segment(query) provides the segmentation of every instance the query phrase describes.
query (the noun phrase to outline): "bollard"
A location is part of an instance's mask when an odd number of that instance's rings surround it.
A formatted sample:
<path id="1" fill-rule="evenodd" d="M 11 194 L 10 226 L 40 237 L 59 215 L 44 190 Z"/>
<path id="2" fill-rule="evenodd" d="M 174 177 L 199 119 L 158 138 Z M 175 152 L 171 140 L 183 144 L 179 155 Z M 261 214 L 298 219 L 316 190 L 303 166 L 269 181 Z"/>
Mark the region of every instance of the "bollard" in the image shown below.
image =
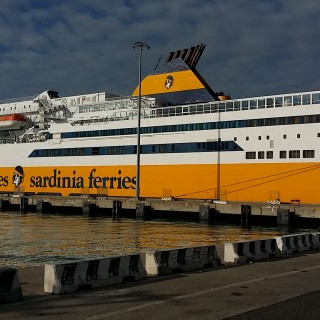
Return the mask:
<path id="1" fill-rule="evenodd" d="M 89 215 L 90 213 L 90 203 L 86 202 L 84 204 L 83 202 L 82 213 L 84 215 Z"/>
<path id="2" fill-rule="evenodd" d="M 200 205 L 199 208 L 199 218 L 200 222 L 208 222 L 210 218 L 210 206 L 208 205 Z"/>
<path id="3" fill-rule="evenodd" d="M 95 215 L 97 211 L 97 207 L 96 203 L 90 203 L 89 206 L 89 214 L 90 216 L 94 216 Z"/>
<path id="4" fill-rule="evenodd" d="M 145 203 L 143 202 L 137 202 L 136 205 L 136 219 L 144 219 L 145 213 Z"/>
<path id="5" fill-rule="evenodd" d="M 28 208 L 28 198 L 26 198 L 22 196 L 21 198 L 20 196 L 20 213 L 26 212 Z"/>
<path id="6" fill-rule="evenodd" d="M 116 220 L 118 217 L 118 215 L 120 215 L 122 207 L 122 202 L 119 200 L 115 200 L 113 201 L 112 214 L 112 218 Z"/>
<path id="7" fill-rule="evenodd" d="M 278 208 L 277 211 L 277 225 L 280 226 L 287 226 L 292 225 L 294 218 L 294 213 L 289 211 L 289 209 L 284 209 Z"/>
<path id="8" fill-rule="evenodd" d="M 241 205 L 241 221 L 242 223 L 246 223 L 246 224 L 250 222 L 251 218 L 251 206 L 247 205 Z"/>
<path id="9" fill-rule="evenodd" d="M 43 201 L 41 200 L 37 200 L 36 205 L 36 212 L 39 213 L 43 213 L 43 206 L 44 208 Z"/>
<path id="10" fill-rule="evenodd" d="M 9 201 L 8 200 L 0 199 L 0 212 L 3 212 L 7 210 L 9 203 Z"/>

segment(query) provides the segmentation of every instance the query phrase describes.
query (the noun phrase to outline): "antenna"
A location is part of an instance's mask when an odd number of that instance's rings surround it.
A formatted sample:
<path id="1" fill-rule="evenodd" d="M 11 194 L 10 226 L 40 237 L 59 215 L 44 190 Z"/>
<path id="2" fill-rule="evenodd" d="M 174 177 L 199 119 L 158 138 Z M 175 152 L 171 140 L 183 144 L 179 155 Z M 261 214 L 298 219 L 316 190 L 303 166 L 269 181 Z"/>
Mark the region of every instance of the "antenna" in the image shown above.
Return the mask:
<path id="1" fill-rule="evenodd" d="M 161 59 L 162 59 L 162 53 L 158 59 L 157 63 L 154 69 L 155 71 L 157 69 Z"/>

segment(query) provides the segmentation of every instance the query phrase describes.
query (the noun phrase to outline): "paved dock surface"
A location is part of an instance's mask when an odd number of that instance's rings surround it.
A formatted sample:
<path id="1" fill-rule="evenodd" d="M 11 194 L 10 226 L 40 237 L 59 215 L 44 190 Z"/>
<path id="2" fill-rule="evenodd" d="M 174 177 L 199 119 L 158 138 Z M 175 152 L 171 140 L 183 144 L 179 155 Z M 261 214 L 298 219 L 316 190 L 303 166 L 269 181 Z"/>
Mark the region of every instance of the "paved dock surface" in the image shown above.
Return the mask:
<path id="1" fill-rule="evenodd" d="M 141 281 L 93 290 L 83 291 L 66 295 L 58 295 L 44 294 L 43 287 L 44 268 L 22 268 L 18 270 L 23 292 L 23 301 L 11 304 L 0 304 L 0 319 L 66 319 L 70 320 L 77 319 L 99 320 L 108 319 L 118 320 L 129 319 L 148 319 L 157 320 L 168 319 L 183 320 L 198 319 L 202 320 L 223 319 L 241 320 L 246 319 L 300 319 L 320 319 L 319 301 L 320 297 L 320 251 L 312 251 L 307 253 L 289 256 L 284 258 L 230 266 L 226 265 L 215 269 L 209 269 L 198 272 L 183 273 L 151 278 Z"/>

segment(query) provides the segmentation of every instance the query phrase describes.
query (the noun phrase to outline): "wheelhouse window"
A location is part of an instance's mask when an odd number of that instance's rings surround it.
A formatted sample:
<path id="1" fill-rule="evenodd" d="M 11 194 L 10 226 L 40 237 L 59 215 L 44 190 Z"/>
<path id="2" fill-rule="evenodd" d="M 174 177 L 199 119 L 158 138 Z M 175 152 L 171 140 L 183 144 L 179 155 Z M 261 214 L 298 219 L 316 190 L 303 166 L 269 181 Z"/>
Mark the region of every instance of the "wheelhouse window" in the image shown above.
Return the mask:
<path id="1" fill-rule="evenodd" d="M 287 151 L 280 151 L 280 159 L 284 159 L 287 158 Z"/>
<path id="2" fill-rule="evenodd" d="M 300 150 L 290 150 L 289 153 L 289 158 L 300 158 Z"/>
<path id="3" fill-rule="evenodd" d="M 315 158 L 315 150 L 303 150 L 303 158 Z"/>
<path id="4" fill-rule="evenodd" d="M 256 159 L 256 152 L 246 152 L 246 159 Z"/>
<path id="5" fill-rule="evenodd" d="M 267 151 L 266 154 L 266 158 L 269 159 L 273 159 L 273 151 Z"/>

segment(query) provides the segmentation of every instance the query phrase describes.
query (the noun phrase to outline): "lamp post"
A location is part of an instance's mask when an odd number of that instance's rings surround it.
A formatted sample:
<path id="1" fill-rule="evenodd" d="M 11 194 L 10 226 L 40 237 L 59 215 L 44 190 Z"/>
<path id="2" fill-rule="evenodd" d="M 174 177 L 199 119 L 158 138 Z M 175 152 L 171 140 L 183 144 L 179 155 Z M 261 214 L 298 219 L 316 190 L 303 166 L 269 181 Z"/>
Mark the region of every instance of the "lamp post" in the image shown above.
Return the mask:
<path id="1" fill-rule="evenodd" d="M 141 72 L 142 52 L 144 48 L 145 48 L 149 50 L 150 46 L 144 42 L 137 42 L 133 44 L 133 49 L 139 48 L 139 80 L 138 101 L 138 117 L 137 138 L 137 153 L 136 172 L 136 199 L 139 200 L 140 194 L 140 145 L 141 113 Z"/>

